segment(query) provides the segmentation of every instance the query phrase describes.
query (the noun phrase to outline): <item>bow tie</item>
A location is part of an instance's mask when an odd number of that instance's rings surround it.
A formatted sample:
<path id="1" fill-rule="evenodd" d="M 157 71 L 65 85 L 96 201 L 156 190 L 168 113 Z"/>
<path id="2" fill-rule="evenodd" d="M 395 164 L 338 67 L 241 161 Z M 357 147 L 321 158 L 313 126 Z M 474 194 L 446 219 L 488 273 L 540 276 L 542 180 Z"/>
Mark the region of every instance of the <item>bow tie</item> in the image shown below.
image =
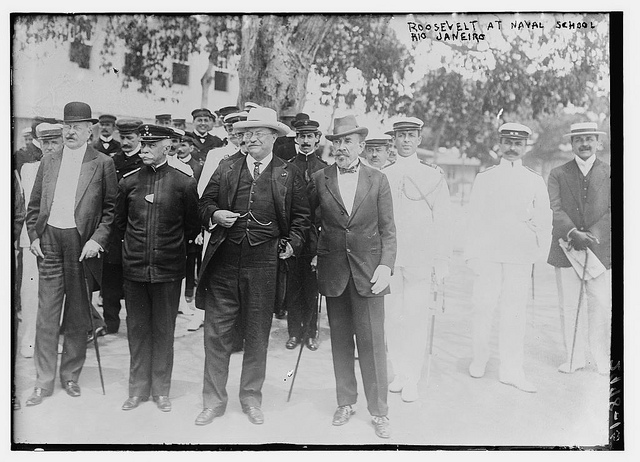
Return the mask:
<path id="1" fill-rule="evenodd" d="M 340 174 L 355 173 L 357 172 L 357 165 L 352 166 L 347 168 L 338 167 Z"/>

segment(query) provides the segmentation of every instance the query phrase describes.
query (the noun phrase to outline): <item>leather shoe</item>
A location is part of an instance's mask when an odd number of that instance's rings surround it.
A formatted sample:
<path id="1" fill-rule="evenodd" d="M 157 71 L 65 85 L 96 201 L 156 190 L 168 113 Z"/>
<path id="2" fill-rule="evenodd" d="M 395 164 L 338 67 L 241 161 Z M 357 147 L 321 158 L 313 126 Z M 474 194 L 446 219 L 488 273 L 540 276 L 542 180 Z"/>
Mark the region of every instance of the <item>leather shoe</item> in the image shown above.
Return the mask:
<path id="1" fill-rule="evenodd" d="M 215 418 L 223 415 L 225 411 L 216 411 L 211 408 L 204 408 L 201 412 L 197 417 L 195 421 L 195 425 L 202 426 L 210 424 Z"/>
<path id="2" fill-rule="evenodd" d="M 131 396 L 126 400 L 122 406 L 122 410 L 131 410 L 136 408 L 143 402 L 147 401 L 148 399 L 147 397 L 135 396 Z"/>
<path id="3" fill-rule="evenodd" d="M 286 348 L 291 350 L 292 349 L 296 348 L 296 346 L 300 343 L 300 339 L 297 337 L 293 336 L 289 338 L 285 345 Z"/>
<path id="4" fill-rule="evenodd" d="M 279 311 L 275 313 L 275 317 L 280 320 L 285 319 L 286 317 L 286 311 L 282 310 L 284 311 Z"/>
<path id="5" fill-rule="evenodd" d="M 44 389 L 39 387 L 35 387 L 32 395 L 28 398 L 26 402 L 26 406 L 33 406 L 41 404 L 45 396 L 46 397 L 51 396 L 52 393 Z"/>
<path id="6" fill-rule="evenodd" d="M 243 409 L 243 412 L 248 415 L 249 421 L 255 425 L 259 425 L 264 423 L 264 417 L 263 413 L 259 407 L 248 407 Z"/>
<path id="7" fill-rule="evenodd" d="M 306 344 L 307 348 L 312 351 L 314 351 L 318 350 L 319 346 L 317 341 L 315 338 L 311 337 L 307 339 Z"/>
<path id="8" fill-rule="evenodd" d="M 160 395 L 158 396 L 154 396 L 153 399 L 157 406 L 160 411 L 164 412 L 170 412 L 172 408 L 171 403 L 168 396 L 164 395 Z"/>
<path id="9" fill-rule="evenodd" d="M 79 397 L 81 394 L 81 390 L 79 386 L 76 381 L 71 380 L 67 380 L 63 385 L 64 388 L 67 394 L 72 397 Z"/>
<path id="10" fill-rule="evenodd" d="M 383 438 L 390 438 L 391 435 L 390 430 L 389 419 L 385 416 L 372 416 L 372 423 L 374 426 L 376 436 Z"/>
<path id="11" fill-rule="evenodd" d="M 338 406 L 334 414 L 333 418 L 332 425 L 336 426 L 340 426 L 346 424 L 355 412 L 350 404 L 343 406 Z"/>

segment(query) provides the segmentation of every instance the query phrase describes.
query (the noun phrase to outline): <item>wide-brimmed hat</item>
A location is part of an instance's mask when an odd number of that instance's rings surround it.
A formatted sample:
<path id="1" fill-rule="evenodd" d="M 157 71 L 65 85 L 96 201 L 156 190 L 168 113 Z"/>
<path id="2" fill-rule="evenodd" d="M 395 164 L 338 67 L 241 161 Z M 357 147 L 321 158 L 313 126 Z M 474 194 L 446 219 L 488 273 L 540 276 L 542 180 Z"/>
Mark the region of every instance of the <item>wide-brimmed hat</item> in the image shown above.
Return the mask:
<path id="1" fill-rule="evenodd" d="M 250 110 L 247 117 L 247 120 L 234 123 L 233 126 L 234 130 L 251 128 L 264 127 L 277 131 L 279 136 L 284 136 L 289 132 L 289 128 L 281 122 L 279 122 L 276 111 L 272 109 L 264 107 L 257 107 Z"/>
<path id="2" fill-rule="evenodd" d="M 522 124 L 518 123 L 505 123 L 499 127 L 498 131 L 501 138 L 507 138 L 514 139 L 527 140 L 532 134 L 532 130 L 528 127 Z"/>
<path id="3" fill-rule="evenodd" d="M 578 123 L 571 124 L 570 133 L 562 135 L 564 137 L 568 137 L 572 136 L 592 134 L 597 135 L 605 135 L 606 133 L 602 131 L 597 131 L 597 123 L 593 122 L 584 122 Z"/>
<path id="4" fill-rule="evenodd" d="M 325 137 L 327 140 L 332 141 L 340 137 L 348 135 L 357 133 L 362 135 L 365 137 L 367 136 L 369 131 L 368 128 L 359 126 L 356 121 L 355 116 L 351 115 L 346 116 L 341 118 L 336 118 L 334 122 L 333 133 L 331 134 L 326 134 Z"/>
<path id="5" fill-rule="evenodd" d="M 63 113 L 64 115 L 64 123 L 85 122 L 90 122 L 94 124 L 98 122 L 98 119 L 92 117 L 92 113 L 91 108 L 87 103 L 81 102 L 70 102 L 65 105 Z"/>
<path id="6" fill-rule="evenodd" d="M 41 123 L 36 128 L 37 138 L 40 140 L 54 139 L 55 138 L 62 137 L 62 128 L 63 128 L 61 124 L 57 124 Z"/>

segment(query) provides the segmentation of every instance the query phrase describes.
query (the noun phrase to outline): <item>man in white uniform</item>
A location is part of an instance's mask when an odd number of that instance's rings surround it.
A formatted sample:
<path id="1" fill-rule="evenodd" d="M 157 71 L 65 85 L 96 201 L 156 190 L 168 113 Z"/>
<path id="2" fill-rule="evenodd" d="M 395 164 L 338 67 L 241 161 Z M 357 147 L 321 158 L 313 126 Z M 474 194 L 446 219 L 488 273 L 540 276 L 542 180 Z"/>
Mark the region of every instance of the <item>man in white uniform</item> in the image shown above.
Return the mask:
<path id="1" fill-rule="evenodd" d="M 416 150 L 422 139 L 421 131 L 424 123 L 419 119 L 410 117 L 394 123 L 394 142 L 398 155 L 395 163 L 383 170 L 389 181 L 393 198 L 394 214 L 397 233 L 397 254 L 385 320 L 385 330 L 387 334 L 387 346 L 394 373 L 394 381 L 388 386 L 391 392 L 402 392 L 402 399 L 407 402 L 417 401 L 418 397 L 418 385 L 424 361 L 428 335 L 429 314 L 428 303 L 432 286 L 432 277 L 441 282 L 448 272 L 448 262 L 451 253 L 450 232 L 450 200 L 449 191 L 443 171 L 438 167 L 422 161 L 417 157 Z"/>
<path id="2" fill-rule="evenodd" d="M 466 256 L 469 266 L 477 275 L 474 288 L 473 337 L 473 359 L 469 368 L 470 375 L 475 378 L 483 377 L 490 354 L 489 342 L 494 311 L 497 306 L 500 314 L 499 332 L 500 382 L 530 393 L 537 392 L 535 385 L 526 379 L 523 366 L 526 319 L 526 309 L 532 264 L 544 258 L 549 247 L 552 215 L 545 183 L 539 174 L 522 165 L 522 158 L 526 152 L 527 140 L 531 135 L 531 130 L 526 126 L 516 123 L 506 123 L 499 128 L 500 138 L 499 150 L 502 156 L 499 164 L 478 174 L 475 180 L 468 207 L 468 215 Z"/>

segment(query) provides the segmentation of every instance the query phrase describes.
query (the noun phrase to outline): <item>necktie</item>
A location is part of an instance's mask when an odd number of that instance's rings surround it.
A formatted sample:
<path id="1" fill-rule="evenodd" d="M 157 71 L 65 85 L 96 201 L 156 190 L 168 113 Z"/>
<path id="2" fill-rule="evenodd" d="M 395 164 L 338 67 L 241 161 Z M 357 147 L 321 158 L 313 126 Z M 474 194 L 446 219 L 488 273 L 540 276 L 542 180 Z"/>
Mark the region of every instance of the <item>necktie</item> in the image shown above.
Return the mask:
<path id="1" fill-rule="evenodd" d="M 341 174 L 352 173 L 356 173 L 357 169 L 357 166 L 350 166 L 352 167 L 344 168 L 338 167 L 338 169 Z"/>
<path id="2" fill-rule="evenodd" d="M 261 162 L 254 162 L 254 165 L 253 176 L 255 180 L 260 174 L 259 166 L 261 165 Z"/>

